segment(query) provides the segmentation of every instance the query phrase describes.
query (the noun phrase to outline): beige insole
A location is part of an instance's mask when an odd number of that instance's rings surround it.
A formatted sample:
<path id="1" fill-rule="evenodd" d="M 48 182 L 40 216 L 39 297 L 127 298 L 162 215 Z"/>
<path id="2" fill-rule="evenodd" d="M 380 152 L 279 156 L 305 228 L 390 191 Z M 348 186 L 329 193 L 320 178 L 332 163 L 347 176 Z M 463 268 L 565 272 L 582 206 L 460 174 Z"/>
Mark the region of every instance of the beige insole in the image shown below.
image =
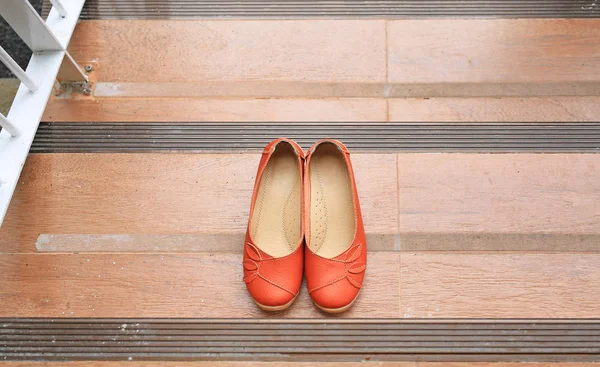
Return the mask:
<path id="1" fill-rule="evenodd" d="M 301 181 L 298 158 L 292 147 L 286 144 L 278 144 L 261 177 L 256 201 L 251 220 L 251 235 L 255 245 L 268 254 L 275 257 L 281 257 L 291 254 L 296 248 L 301 239 Z"/>
<path id="2" fill-rule="evenodd" d="M 323 143 L 318 145 L 310 160 L 310 185 L 311 189 L 310 198 L 310 224 L 309 245 L 312 251 L 323 257 L 332 258 L 340 254 L 349 248 L 354 238 L 356 226 L 351 183 L 349 173 L 342 153 L 333 143 Z"/>

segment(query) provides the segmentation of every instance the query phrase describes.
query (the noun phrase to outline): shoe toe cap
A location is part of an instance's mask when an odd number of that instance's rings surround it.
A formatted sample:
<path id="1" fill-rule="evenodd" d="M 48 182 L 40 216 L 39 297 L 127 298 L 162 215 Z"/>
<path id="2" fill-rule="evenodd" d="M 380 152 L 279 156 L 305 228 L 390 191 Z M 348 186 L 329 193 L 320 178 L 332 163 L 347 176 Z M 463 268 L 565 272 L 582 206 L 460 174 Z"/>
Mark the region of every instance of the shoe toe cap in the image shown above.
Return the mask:
<path id="1" fill-rule="evenodd" d="M 253 300 L 261 306 L 272 307 L 278 307 L 286 305 L 294 299 L 297 293 L 290 290 L 286 290 L 279 286 L 272 284 L 266 280 L 261 278 L 259 278 L 246 285 Z"/>
<path id="2" fill-rule="evenodd" d="M 343 308 L 351 304 L 357 297 L 360 289 L 352 285 L 346 278 L 338 282 L 322 287 L 311 292 L 311 296 L 314 302 L 321 308 L 332 310 Z"/>

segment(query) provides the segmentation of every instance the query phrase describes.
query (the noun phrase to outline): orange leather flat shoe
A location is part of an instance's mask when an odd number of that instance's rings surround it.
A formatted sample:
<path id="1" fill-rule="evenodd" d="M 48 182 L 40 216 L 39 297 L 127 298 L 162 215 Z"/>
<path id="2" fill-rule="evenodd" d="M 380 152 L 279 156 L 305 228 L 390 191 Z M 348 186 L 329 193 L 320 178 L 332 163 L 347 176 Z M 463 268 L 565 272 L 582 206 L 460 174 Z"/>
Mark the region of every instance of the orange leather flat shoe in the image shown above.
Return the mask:
<path id="1" fill-rule="evenodd" d="M 314 303 L 322 310 L 329 313 L 338 313 L 347 310 L 357 298 L 363 282 L 366 268 L 367 250 L 363 223 L 353 171 L 348 150 L 341 142 L 333 140 L 321 140 L 312 146 L 307 156 L 304 180 L 305 220 L 306 229 L 305 272 L 308 291 Z"/>
<path id="2" fill-rule="evenodd" d="M 259 307 L 266 311 L 280 311 L 289 307 L 297 296 L 302 282 L 304 255 L 304 239 L 302 209 L 303 202 L 302 181 L 304 165 L 304 153 L 298 144 L 288 139 L 281 138 L 273 141 L 265 147 L 258 169 L 251 204 L 245 241 L 243 261 L 244 281 L 252 298 Z"/>

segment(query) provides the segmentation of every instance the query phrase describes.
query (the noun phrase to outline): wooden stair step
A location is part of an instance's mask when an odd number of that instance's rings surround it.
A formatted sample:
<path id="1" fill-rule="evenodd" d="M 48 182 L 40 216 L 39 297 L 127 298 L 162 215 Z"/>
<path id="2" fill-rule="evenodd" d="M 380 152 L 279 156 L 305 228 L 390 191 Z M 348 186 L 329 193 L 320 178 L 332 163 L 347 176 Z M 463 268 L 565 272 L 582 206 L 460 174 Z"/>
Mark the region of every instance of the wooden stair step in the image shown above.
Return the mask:
<path id="1" fill-rule="evenodd" d="M 103 21 L 83 21 L 78 24 L 68 49 L 79 63 L 94 62 L 98 64 L 98 80 L 105 82 L 153 82 L 230 81 L 246 80 L 253 81 L 324 81 L 375 82 L 384 80 L 386 75 L 385 42 L 385 22 L 381 20 L 299 21 L 231 21 L 115 20 Z"/>
<path id="2" fill-rule="evenodd" d="M 226 234 L 220 240 L 227 245 L 223 250 L 237 249 L 241 245 L 239 241 L 247 226 L 247 216 L 260 153 L 241 154 L 34 154 L 30 155 L 21 177 L 20 184 L 0 232 L 0 242 L 4 252 L 34 251 L 38 234 L 209 234 L 204 240 L 214 240 L 213 234 Z M 397 207 L 396 154 L 357 154 L 352 160 L 361 173 L 357 177 L 364 192 L 376 195 L 364 197 L 361 203 L 366 216 L 365 221 L 371 234 L 395 234 L 397 227 Z M 382 244 L 378 249 L 393 249 L 394 238 L 387 236 L 388 244 Z M 138 241 L 139 251 L 154 250 L 143 243 Z M 101 250 L 91 242 L 88 251 Z M 190 251 L 192 247 L 181 247 L 180 251 Z M 205 248 L 212 252 L 215 247 L 210 245 Z"/>
<path id="3" fill-rule="evenodd" d="M 493 20 L 479 19 L 460 20 L 454 19 L 430 20 L 401 20 L 388 22 L 387 32 L 388 50 L 388 81 L 394 83 L 525 83 L 598 82 L 600 77 L 595 71 L 600 60 L 594 44 L 600 33 L 597 27 L 600 20 L 530 19 L 497 19 Z"/>
<path id="4" fill-rule="evenodd" d="M 1 292 L 0 307 L 0 317 L 187 317 L 210 318 L 241 318 L 270 316 L 258 308 L 248 295 L 242 279 L 242 253 L 180 254 L 137 254 L 42 254 L 0 255 Z M 398 253 L 371 253 L 369 259 L 373 268 L 365 279 L 373 286 L 365 287 L 354 309 L 346 313 L 342 317 L 361 318 L 378 318 L 399 317 L 399 290 Z M 312 303 L 304 285 L 299 297 L 287 311 L 271 315 L 281 317 L 325 317 Z"/>
<path id="5" fill-rule="evenodd" d="M 583 96 L 575 97 L 557 96 L 553 97 L 515 97 L 493 98 L 404 98 L 389 99 L 389 121 L 402 121 L 411 122 L 415 121 L 432 122 L 548 122 L 575 121 L 596 121 L 600 115 L 600 97 L 587 97 Z M 77 108 L 75 103 L 72 108 Z"/>
<path id="6" fill-rule="evenodd" d="M 92 63 L 96 65 L 96 91 L 103 96 L 156 97 L 214 96 L 299 97 L 371 97 L 375 98 L 439 96 L 600 95 L 600 79 L 597 72 L 600 60 L 593 46 L 600 33 L 597 19 L 464 19 L 374 20 L 193 20 L 187 21 L 165 20 L 112 20 L 82 21 L 78 26 L 69 47 L 71 53 L 80 64 Z"/>
<path id="7" fill-rule="evenodd" d="M 211 99 L 189 98 L 96 98 L 90 97 L 78 99 L 52 98 L 47 107 L 42 120 L 50 122 L 72 121 L 77 122 L 99 121 L 106 122 L 174 122 L 217 121 L 329 121 L 386 121 L 387 102 L 382 99 Z M 582 120 L 587 115 L 588 104 L 583 102 Z M 592 101 L 590 101 L 589 113 L 593 112 Z"/>
<path id="8" fill-rule="evenodd" d="M 304 286 L 298 299 L 288 311 L 276 314 L 265 314 L 256 307 L 248 295 L 242 280 L 241 253 L 213 253 L 209 254 L 171 253 L 151 254 L 131 253 L 93 254 L 89 253 L 63 254 L 0 254 L 0 317 L 197 317 L 201 318 L 264 317 L 324 317 L 311 302 Z M 600 315 L 597 305 L 600 300 L 600 254 L 498 253 L 417 253 L 371 252 L 368 259 L 368 268 L 363 290 L 354 307 L 341 317 L 358 318 L 596 318 Z"/>
<path id="9" fill-rule="evenodd" d="M 150 362 L 146 361 L 142 362 L 136 361 L 72 361 L 60 363 L 68 367 L 130 367 L 141 366 L 156 367 L 160 366 L 171 367 L 203 367 L 207 366 L 214 367 L 274 367 L 278 366 L 287 367 L 310 367 L 315 366 L 315 362 L 263 362 L 249 361 L 237 362 L 233 361 L 207 362 Z M 371 361 L 368 366 L 375 367 L 543 367 L 547 366 L 552 367 L 597 367 L 600 363 L 592 362 L 484 362 L 379 362 Z M 364 367 L 365 362 L 318 362 L 318 365 L 324 367 Z M 24 366 L 25 364 L 21 362 L 5 362 L 5 367 L 17 367 Z M 52 362 L 28 362 L 26 365 L 37 366 L 40 365 L 52 365 Z"/>
<path id="10" fill-rule="evenodd" d="M 468 318 L 598 318 L 600 311 L 596 306 L 600 300 L 600 275 L 598 254 L 587 253 L 583 254 L 481 253 L 401 253 L 401 297 L 401 317 Z"/>
<path id="11" fill-rule="evenodd" d="M 55 122 L 167 122 L 234 121 L 276 121 L 285 122 L 308 121 L 339 121 L 374 122 L 389 121 L 426 122 L 545 122 L 568 121 L 596 121 L 600 113 L 600 97 L 574 97 L 478 98 L 400 98 L 385 100 L 381 98 L 295 99 L 256 99 L 244 98 L 240 99 L 172 98 L 102 98 L 96 97 L 73 99 L 53 97 L 45 111 L 42 121 Z"/>
<path id="12" fill-rule="evenodd" d="M 106 154 L 30 154 L 0 233 L 0 244 L 3 252 L 166 251 L 237 251 L 242 242 L 259 153 L 189 154 Z M 600 182 L 595 178 L 600 164 L 597 154 L 379 154 L 357 153 L 352 156 L 371 251 L 586 251 L 597 252 L 600 235 L 600 213 L 595 204 L 600 201 Z"/>

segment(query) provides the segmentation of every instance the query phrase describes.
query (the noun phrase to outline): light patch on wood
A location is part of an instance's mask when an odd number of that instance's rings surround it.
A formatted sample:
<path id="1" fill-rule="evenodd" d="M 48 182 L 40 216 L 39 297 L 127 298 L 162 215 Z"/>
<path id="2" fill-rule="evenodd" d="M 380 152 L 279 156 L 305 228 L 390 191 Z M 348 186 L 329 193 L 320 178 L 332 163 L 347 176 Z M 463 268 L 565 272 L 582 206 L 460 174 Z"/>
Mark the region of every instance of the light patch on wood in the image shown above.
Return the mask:
<path id="1" fill-rule="evenodd" d="M 112 253 L 135 252 L 205 252 L 213 253 L 217 252 L 228 253 L 240 253 L 242 250 L 245 232 L 223 232 L 218 233 L 174 234 L 39 234 L 36 243 L 37 252 L 108 252 Z M 370 251 L 394 251 L 394 234 L 387 234 L 367 233 L 367 241 Z"/>

